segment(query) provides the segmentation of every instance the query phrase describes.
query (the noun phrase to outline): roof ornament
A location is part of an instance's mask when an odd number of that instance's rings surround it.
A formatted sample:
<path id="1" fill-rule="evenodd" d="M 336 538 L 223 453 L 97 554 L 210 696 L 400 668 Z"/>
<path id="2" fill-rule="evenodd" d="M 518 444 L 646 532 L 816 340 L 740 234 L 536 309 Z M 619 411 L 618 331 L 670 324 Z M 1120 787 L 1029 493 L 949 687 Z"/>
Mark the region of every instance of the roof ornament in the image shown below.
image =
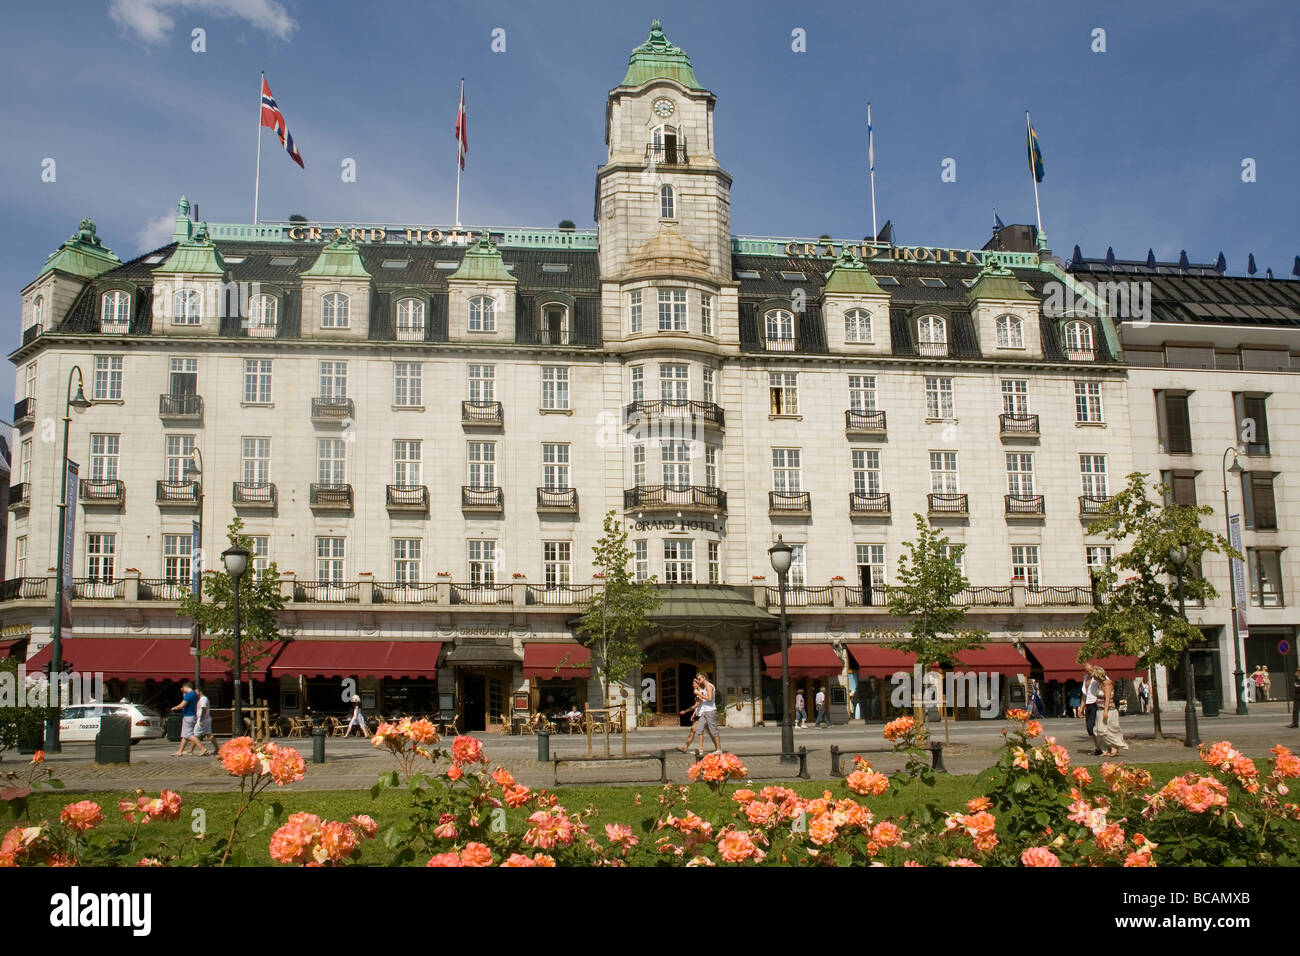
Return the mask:
<path id="1" fill-rule="evenodd" d="M 984 261 L 973 282 L 977 283 L 985 277 L 1004 278 L 1015 278 L 1012 270 L 996 257 L 985 256 Z"/>
<path id="2" fill-rule="evenodd" d="M 95 246 L 102 246 L 101 240 L 97 237 L 95 224 L 91 218 L 84 218 L 80 221 L 78 233 L 70 238 Z"/>
<path id="3" fill-rule="evenodd" d="M 192 242 L 201 243 L 208 243 L 212 242 L 207 221 L 203 221 L 197 224 L 195 231 L 191 239 Z"/>

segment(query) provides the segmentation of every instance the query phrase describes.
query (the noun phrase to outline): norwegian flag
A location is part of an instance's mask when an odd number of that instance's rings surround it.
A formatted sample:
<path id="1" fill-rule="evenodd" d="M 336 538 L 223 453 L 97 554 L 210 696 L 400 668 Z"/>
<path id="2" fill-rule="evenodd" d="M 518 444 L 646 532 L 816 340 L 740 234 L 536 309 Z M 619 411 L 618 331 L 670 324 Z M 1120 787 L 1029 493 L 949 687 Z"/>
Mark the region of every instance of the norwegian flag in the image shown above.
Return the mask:
<path id="1" fill-rule="evenodd" d="M 292 160 L 305 170 L 302 158 L 294 143 L 292 135 L 288 131 L 284 116 L 278 107 L 263 73 L 261 84 L 261 125 L 274 130 Z"/>
<path id="2" fill-rule="evenodd" d="M 455 130 L 455 135 L 458 141 L 458 155 L 460 170 L 465 168 L 465 156 L 468 150 L 467 137 L 467 111 L 465 103 L 464 86 L 464 81 L 462 80 L 461 94 Z"/>

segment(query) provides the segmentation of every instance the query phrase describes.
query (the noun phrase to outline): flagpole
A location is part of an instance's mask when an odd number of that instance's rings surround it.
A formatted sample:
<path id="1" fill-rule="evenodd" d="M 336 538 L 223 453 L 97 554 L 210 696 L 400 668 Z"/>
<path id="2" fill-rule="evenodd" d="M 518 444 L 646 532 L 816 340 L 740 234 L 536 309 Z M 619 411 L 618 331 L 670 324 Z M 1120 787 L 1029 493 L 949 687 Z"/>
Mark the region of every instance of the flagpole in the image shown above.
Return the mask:
<path id="1" fill-rule="evenodd" d="M 1033 149 L 1032 128 L 1029 111 L 1026 109 L 1027 135 L 1027 140 L 1030 144 L 1030 161 L 1029 166 L 1033 183 L 1035 200 L 1037 228 L 1040 235 L 1043 231 L 1041 221 L 1041 212 L 1039 204 L 1039 196 L 1037 186 L 1038 180 L 1035 168 L 1033 162 Z"/>
<path id="2" fill-rule="evenodd" d="M 260 131 L 262 127 L 261 114 L 261 110 L 262 84 L 264 84 L 264 72 L 262 72 L 259 84 L 258 103 L 259 101 L 258 113 L 257 158 L 255 180 L 255 189 L 253 219 L 253 224 L 257 225 L 258 204 L 260 184 L 260 147 L 261 135 Z"/>
<path id="3" fill-rule="evenodd" d="M 878 235 L 876 216 L 876 204 L 874 184 L 874 156 L 873 133 L 871 119 L 871 105 L 868 101 L 867 108 L 868 134 L 868 150 L 871 194 L 872 217 L 873 221 L 872 238 L 874 242 Z"/>
<path id="4" fill-rule="evenodd" d="M 461 169 L 462 165 L 462 135 L 460 125 L 463 121 L 464 87 L 464 78 L 462 78 L 458 108 L 457 152 L 456 179 L 455 222 L 456 229 L 461 227 L 459 213 Z"/>

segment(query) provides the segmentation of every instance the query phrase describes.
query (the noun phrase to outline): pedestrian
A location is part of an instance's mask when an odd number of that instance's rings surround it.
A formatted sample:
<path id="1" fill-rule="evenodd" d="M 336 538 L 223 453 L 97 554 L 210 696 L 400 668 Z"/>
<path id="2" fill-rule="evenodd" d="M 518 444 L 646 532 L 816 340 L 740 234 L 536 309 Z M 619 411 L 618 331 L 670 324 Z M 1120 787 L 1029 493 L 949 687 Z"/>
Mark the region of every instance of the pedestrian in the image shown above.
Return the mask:
<path id="1" fill-rule="evenodd" d="M 1099 695 L 1101 690 L 1101 686 L 1095 675 L 1096 669 L 1091 665 L 1085 665 L 1085 676 L 1083 688 L 1083 695 L 1084 707 L 1083 714 L 1087 733 L 1094 743 L 1094 755 L 1099 757 L 1102 753 L 1096 737 L 1096 721 Z"/>
<path id="2" fill-rule="evenodd" d="M 201 742 L 212 739 L 212 752 L 202 748 L 198 753 L 205 756 L 210 752 L 215 753 L 217 749 L 212 729 L 212 721 L 210 701 L 203 691 L 198 690 L 199 698 L 196 704 L 195 738 Z"/>
<path id="3" fill-rule="evenodd" d="M 1261 685 L 1262 691 L 1262 700 L 1267 701 L 1271 700 L 1271 676 L 1269 673 L 1267 665 L 1262 665 Z"/>
<path id="4" fill-rule="evenodd" d="M 1094 669 L 1094 679 L 1099 681 L 1101 690 L 1097 707 L 1096 738 L 1099 748 L 1104 745 L 1106 749 L 1103 755 L 1112 757 L 1118 755 L 1120 749 L 1129 749 L 1120 730 L 1119 713 L 1115 702 L 1114 682 L 1108 678 L 1102 668 L 1098 667 Z"/>
<path id="5" fill-rule="evenodd" d="M 359 729 L 362 736 L 369 737 L 369 730 L 367 722 L 362 712 L 361 706 L 361 700 L 359 695 L 353 695 L 351 701 L 353 706 L 348 724 L 344 736 L 346 737 L 350 736 L 351 730 L 355 726 Z"/>
<path id="6" fill-rule="evenodd" d="M 690 732 L 684 745 L 676 748 L 682 752 L 688 752 L 691 744 L 699 732 L 699 712 L 701 701 L 702 676 L 697 674 L 693 680 L 692 688 L 694 695 L 694 703 L 689 707 L 678 712 L 681 716 L 690 713 Z"/>
<path id="7" fill-rule="evenodd" d="M 1241 690 L 1243 699 L 1247 704 L 1255 702 L 1255 690 L 1256 686 L 1253 673 L 1251 674 L 1243 674 Z"/>
<path id="8" fill-rule="evenodd" d="M 1292 728 L 1300 727 L 1300 668 L 1297 668 L 1293 676 L 1291 690 L 1293 703 L 1292 716 L 1292 720 L 1289 726 Z"/>
<path id="9" fill-rule="evenodd" d="M 707 672 L 702 677 L 702 681 L 700 689 L 700 705 L 697 711 L 697 721 L 700 726 L 702 739 L 704 733 L 708 733 L 714 744 L 714 752 L 721 752 L 720 735 L 717 716 L 716 689 L 709 679 Z"/>
<path id="10" fill-rule="evenodd" d="M 1139 678 L 1139 683 L 1138 694 L 1141 713 L 1145 714 L 1150 704 L 1150 689 L 1147 681 L 1143 679 Z"/>
<path id="11" fill-rule="evenodd" d="M 796 693 L 795 704 L 795 728 L 806 728 L 806 704 L 803 692 L 800 690 Z"/>
<path id="12" fill-rule="evenodd" d="M 1046 712 L 1043 701 L 1037 682 L 1030 682 L 1031 691 L 1029 697 L 1031 716 L 1037 717 L 1041 716 L 1046 717 Z"/>
<path id="13" fill-rule="evenodd" d="M 1081 716 L 1082 696 L 1081 687 L 1071 682 L 1070 683 L 1067 699 L 1067 712 L 1062 715 L 1077 718 Z"/>
<path id="14" fill-rule="evenodd" d="M 828 728 L 832 725 L 826 714 L 826 699 L 825 690 L 819 685 L 816 690 L 815 697 L 816 716 L 815 721 L 815 728 L 820 728 L 823 724 Z"/>
<path id="15" fill-rule="evenodd" d="M 1263 683 L 1264 681 L 1262 667 L 1258 665 L 1251 676 L 1255 686 L 1254 700 L 1260 700 L 1266 699 L 1263 692 Z"/>
<path id="16" fill-rule="evenodd" d="M 191 682 L 185 681 L 182 685 L 182 700 L 170 710 L 181 710 L 182 720 L 181 741 L 176 752 L 172 752 L 173 756 L 185 755 L 189 749 L 199 750 L 201 745 L 195 736 L 196 713 L 199 696 L 194 690 Z"/>

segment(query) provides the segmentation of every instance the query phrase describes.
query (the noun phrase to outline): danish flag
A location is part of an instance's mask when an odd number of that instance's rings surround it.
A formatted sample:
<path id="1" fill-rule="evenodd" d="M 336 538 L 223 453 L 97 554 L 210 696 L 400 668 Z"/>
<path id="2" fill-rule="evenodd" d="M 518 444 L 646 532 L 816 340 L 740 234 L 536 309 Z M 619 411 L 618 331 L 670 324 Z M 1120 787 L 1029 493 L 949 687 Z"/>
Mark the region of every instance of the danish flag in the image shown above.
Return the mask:
<path id="1" fill-rule="evenodd" d="M 305 170 L 302 158 L 294 143 L 292 136 L 288 131 L 284 116 L 278 107 L 263 73 L 261 85 L 261 125 L 274 130 L 292 160 Z"/>

